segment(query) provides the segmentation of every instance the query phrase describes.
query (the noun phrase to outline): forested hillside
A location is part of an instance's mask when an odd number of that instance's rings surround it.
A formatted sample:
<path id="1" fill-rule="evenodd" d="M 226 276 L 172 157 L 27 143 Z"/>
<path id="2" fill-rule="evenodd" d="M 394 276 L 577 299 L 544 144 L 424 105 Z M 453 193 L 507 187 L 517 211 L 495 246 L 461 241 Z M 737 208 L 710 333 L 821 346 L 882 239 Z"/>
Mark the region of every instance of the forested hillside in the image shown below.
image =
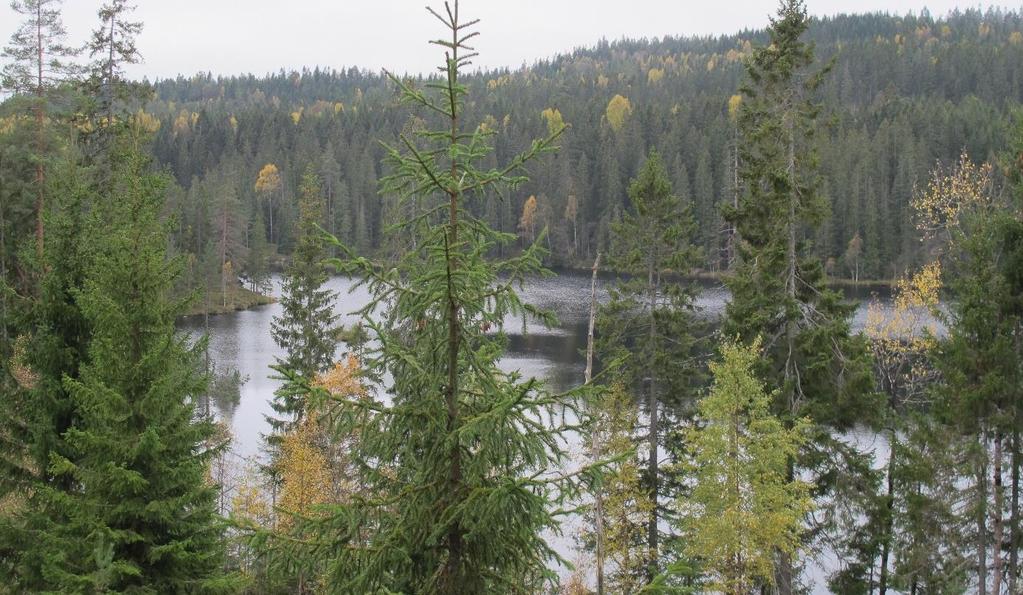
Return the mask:
<path id="1" fill-rule="evenodd" d="M 621 217 L 629 181 L 650 147 L 661 153 L 676 192 L 693 203 L 704 270 L 719 270 L 727 264 L 726 232 L 718 205 L 734 201 L 734 126 L 728 103 L 740 86 L 743 60 L 766 36 L 761 30 L 721 37 L 605 42 L 518 70 L 475 73 L 466 79 L 471 92 L 464 118 L 499 133 L 492 162 L 500 163 L 564 121 L 569 126 L 557 156 L 531 168 L 531 180 L 505 199 L 478 208 L 494 228 L 521 234 L 525 242 L 547 225 L 553 265 L 590 263 L 596 251 L 607 244 L 610 223 Z M 1023 20 L 1017 13 L 967 11 L 942 17 L 861 15 L 812 20 L 807 38 L 815 43 L 819 63 L 832 65 L 820 89 L 823 130 L 818 136 L 823 191 L 830 203 L 830 217 L 817 233 L 816 248 L 834 277 L 892 279 L 921 260 L 908 205 L 915 187 L 924 186 L 936 162 L 953 163 L 964 149 L 975 159 L 986 160 L 1003 145 L 1012 111 L 1023 101 Z M 383 74 L 351 69 L 343 71 L 316 70 L 223 78 L 204 75 L 157 82 L 156 99 L 145 108 L 161 121 L 153 148 L 157 161 L 166 165 L 184 190 L 171 202 L 179 216 L 178 245 L 201 261 L 226 236 L 228 257 L 237 272 L 260 271 L 274 244 L 283 256 L 293 249 L 299 178 L 310 163 L 323 178 L 329 207 L 324 227 L 363 251 L 388 251 L 382 228 L 395 217 L 393 200 L 377 198 L 382 149 L 377 141 L 423 125 L 419 117 L 409 117 Z M 280 185 L 255 187 L 260 170 L 269 163 L 279 171 Z M 222 262 L 207 267 L 218 274 Z"/>

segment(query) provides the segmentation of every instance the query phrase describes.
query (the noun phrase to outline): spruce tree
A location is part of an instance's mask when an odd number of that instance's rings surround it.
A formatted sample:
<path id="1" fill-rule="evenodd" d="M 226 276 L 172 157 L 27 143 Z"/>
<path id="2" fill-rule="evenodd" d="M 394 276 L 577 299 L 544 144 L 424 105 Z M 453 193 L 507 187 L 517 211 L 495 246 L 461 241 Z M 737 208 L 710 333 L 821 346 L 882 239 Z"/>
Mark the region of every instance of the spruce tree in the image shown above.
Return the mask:
<path id="1" fill-rule="evenodd" d="M 826 202 L 821 195 L 814 144 L 818 108 L 815 95 L 828 69 L 814 69 L 814 48 L 802 39 L 810 23 L 802 0 L 784 0 L 769 30 L 770 44 L 756 49 L 746 65 L 747 84 L 741 88 L 743 99 L 738 112 L 740 177 L 743 193 L 737 205 L 725 205 L 725 218 L 735 227 L 738 261 L 726 284 L 732 295 L 726 309 L 722 332 L 746 342 L 762 337 L 766 348 L 758 373 L 766 384 L 779 387 L 775 400 L 775 410 L 787 424 L 805 415 L 821 426 L 813 448 L 824 451 L 830 441 L 826 426 L 846 427 L 858 419 L 869 400 L 860 398 L 870 390 L 865 345 L 851 334 L 849 320 L 854 306 L 843 303 L 838 293 L 826 287 L 821 263 L 814 257 L 807 236 L 819 226 L 826 212 Z M 793 593 L 793 567 L 783 551 L 779 556 L 777 583 L 780 594 Z M 805 451 L 800 465 L 795 456 L 789 462 L 789 475 L 794 478 L 797 467 L 812 463 Z M 822 454 L 815 461 L 825 463 L 829 457 Z"/>
<path id="2" fill-rule="evenodd" d="M 56 498 L 53 506 L 65 516 L 50 533 L 59 540 L 77 544 L 64 550 L 66 557 L 46 569 L 47 579 L 65 591 L 94 590 L 157 592 L 212 592 L 230 585 L 220 570 L 223 562 L 222 524 L 216 514 L 216 487 L 206 481 L 210 458 L 216 452 L 209 442 L 215 430 L 209 420 L 197 420 L 195 406 L 207 383 L 200 367 L 202 345 L 192 345 L 175 331 L 175 320 L 184 310 L 184 303 L 169 299 L 180 264 L 166 257 L 166 227 L 159 219 L 166 180 L 146 171 L 148 160 L 130 151 L 117 159 L 112 196 L 99 211 L 89 236 L 97 252 L 77 300 L 93 330 L 86 361 L 79 379 L 66 381 L 81 419 L 65 434 L 72 456 L 52 459 L 51 466 L 74 481 L 78 488 L 69 495 Z"/>
<path id="3" fill-rule="evenodd" d="M 1020 332 L 1023 327 L 1018 271 L 1005 263 L 1019 263 L 1023 234 L 1019 213 L 991 191 L 992 168 L 988 165 L 975 166 L 964 156 L 948 175 L 939 171 L 918 204 L 923 207 L 923 223 L 936 222 L 928 214 L 942 214 L 942 234 L 949 239 L 943 250 L 950 293 L 947 309 L 940 314 L 949 331 L 935 351 L 935 362 L 943 380 L 935 389 L 947 423 L 972 444 L 973 482 L 969 508 L 976 524 L 972 534 L 977 593 L 1000 593 L 1006 562 L 1003 552 L 1014 522 L 1004 517 L 1007 506 L 1004 482 L 1005 452 L 1017 427 L 1017 409 L 1023 401 L 1023 357 L 1020 353 Z"/>
<path id="4" fill-rule="evenodd" d="M 557 581 L 547 564 L 559 558 L 542 534 L 558 527 L 557 507 L 569 493 L 575 493 L 573 475 L 559 472 L 564 456 L 559 439 L 564 429 L 556 421 L 569 398 L 550 394 L 540 381 L 500 370 L 497 364 L 508 342 L 502 330 L 507 315 L 543 314 L 521 302 L 515 289 L 527 276 L 544 273 L 540 263 L 542 237 L 517 257 L 495 260 L 490 255 L 514 242 L 514 236 L 494 231 L 469 208 L 478 201 L 493 200 L 498 190 L 523 184 L 522 165 L 550 148 L 560 129 L 501 167 L 485 170 L 476 165 L 491 153 L 489 138 L 494 132 L 462 119 L 467 93 L 459 77 L 474 55 L 467 43 L 475 34 L 455 3 L 438 12 L 430 10 L 446 27 L 448 38 L 434 42 L 446 49 L 442 77 L 427 80 L 422 87 L 394 78 L 404 101 L 433 115 L 439 123 L 400 137 L 400 147 L 386 147 L 390 172 L 383 182 L 384 193 L 419 202 L 419 213 L 390 227 L 389 233 L 414 237 L 416 247 L 392 263 L 377 263 L 355 256 L 338 242 L 349 258 L 337 263 L 348 273 L 363 276 L 374 298 L 363 314 L 371 336 L 363 361 L 367 377 L 376 378 L 387 399 L 335 401 L 333 415 L 340 435 L 360 435 L 355 457 L 360 481 L 370 496 L 326 509 L 327 519 L 307 522 L 316 535 L 302 560 L 326 562 L 325 589 L 336 592 L 483 593 L 534 592 Z"/>
<path id="5" fill-rule="evenodd" d="M 612 224 L 612 247 L 608 266 L 632 277 L 621 279 L 610 289 L 611 302 L 602 308 L 599 319 L 600 349 L 605 360 L 626 359 L 621 371 L 623 379 L 645 394 L 648 423 L 645 481 L 649 499 L 647 529 L 648 581 L 657 574 L 659 561 L 659 520 L 661 410 L 666 401 L 673 406 L 685 405 L 694 374 L 692 363 L 694 294 L 692 286 L 678 282 L 677 277 L 688 273 L 696 261 L 698 252 L 692 241 L 695 228 L 689 207 L 674 195 L 660 156 L 652 151 L 637 177 L 628 188 L 630 206 L 619 223 Z"/>
<path id="6" fill-rule="evenodd" d="M 303 176 L 300 188 L 300 213 L 298 242 L 285 278 L 280 302 L 284 312 L 271 323 L 271 333 L 274 340 L 287 354 L 276 363 L 278 367 L 309 381 L 332 366 L 337 343 L 337 316 L 333 310 L 337 294 L 323 287 L 328 278 L 324 264 L 325 252 L 318 225 L 322 217 L 323 204 L 319 178 L 311 165 Z M 285 429 L 303 417 L 304 404 L 293 382 L 289 382 L 276 393 L 272 406 L 276 414 L 283 417 L 270 420 L 275 429 Z"/>

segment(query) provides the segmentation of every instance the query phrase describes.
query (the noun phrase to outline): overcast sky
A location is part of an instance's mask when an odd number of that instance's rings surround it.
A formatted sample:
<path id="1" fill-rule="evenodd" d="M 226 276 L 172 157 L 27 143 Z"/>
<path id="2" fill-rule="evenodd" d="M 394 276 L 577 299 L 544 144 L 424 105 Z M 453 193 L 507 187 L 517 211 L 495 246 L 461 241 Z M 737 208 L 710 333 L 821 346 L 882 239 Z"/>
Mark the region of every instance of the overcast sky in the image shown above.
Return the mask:
<path id="1" fill-rule="evenodd" d="M 152 79 L 209 71 L 215 74 L 263 73 L 306 66 L 386 68 L 399 72 L 426 72 L 439 62 L 437 48 L 425 42 L 441 33 L 440 25 L 425 11 L 425 4 L 443 6 L 439 0 L 138 0 L 135 14 L 146 26 L 137 42 L 146 62 L 131 69 L 130 75 Z M 481 19 L 477 49 L 482 53 L 476 63 L 483 67 L 517 66 L 606 39 L 733 33 L 744 28 L 761 28 L 778 5 L 776 0 L 462 0 L 462 15 Z M 816 15 L 832 15 L 844 12 L 888 11 L 897 15 L 928 8 L 935 17 L 954 9 L 980 6 L 961 0 L 807 0 L 810 13 Z M 103 0 L 67 0 L 62 12 L 72 42 L 83 42 L 96 23 L 96 11 Z M 0 40 L 6 45 L 19 20 L 5 0 L 0 7 Z M 1020 8 L 1017 2 L 995 2 L 996 6 Z"/>

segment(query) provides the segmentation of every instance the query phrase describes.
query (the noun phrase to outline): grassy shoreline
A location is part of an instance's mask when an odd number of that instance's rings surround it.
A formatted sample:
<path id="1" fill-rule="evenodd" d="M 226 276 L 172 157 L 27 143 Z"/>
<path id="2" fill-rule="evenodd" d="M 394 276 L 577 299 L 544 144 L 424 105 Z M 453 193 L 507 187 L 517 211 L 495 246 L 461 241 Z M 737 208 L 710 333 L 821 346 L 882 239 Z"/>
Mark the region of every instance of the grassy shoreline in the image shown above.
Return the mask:
<path id="1" fill-rule="evenodd" d="M 208 304 L 201 300 L 193 304 L 180 318 L 186 318 L 205 315 L 216 315 L 251 309 L 255 307 L 270 304 L 276 301 L 272 296 L 264 295 L 245 288 L 234 288 L 229 293 L 229 297 L 226 301 L 218 294 L 211 294 Z"/>

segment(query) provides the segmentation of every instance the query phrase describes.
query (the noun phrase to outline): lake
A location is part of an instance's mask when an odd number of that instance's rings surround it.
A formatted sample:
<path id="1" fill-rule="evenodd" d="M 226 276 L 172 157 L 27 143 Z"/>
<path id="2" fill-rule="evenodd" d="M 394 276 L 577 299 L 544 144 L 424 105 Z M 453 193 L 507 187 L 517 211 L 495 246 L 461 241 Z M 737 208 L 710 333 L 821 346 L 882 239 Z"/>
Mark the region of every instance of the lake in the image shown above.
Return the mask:
<path id="1" fill-rule="evenodd" d="M 554 390 L 563 390 L 583 382 L 590 295 L 590 274 L 568 272 L 555 277 L 531 280 L 520 293 L 524 302 L 552 311 L 559 323 L 551 329 L 531 321 L 507 320 L 505 330 L 509 337 L 509 348 L 501 362 L 502 369 L 518 369 L 526 377 L 545 379 Z M 280 382 L 271 378 L 270 366 L 283 355 L 270 336 L 270 321 L 283 310 L 277 303 L 246 310 L 209 317 L 210 355 L 218 370 L 237 370 L 246 380 L 241 387 L 239 402 L 215 404 L 217 415 L 228 422 L 235 436 L 231 451 L 241 467 L 259 460 L 262 453 L 262 436 L 270 430 L 264 416 L 272 413 L 269 403 Z M 328 287 L 339 294 L 336 310 L 346 327 L 359 319 L 351 314 L 369 302 L 368 292 L 348 278 L 334 277 L 328 281 Z M 697 302 L 701 315 L 714 320 L 723 313 L 729 294 L 719 282 L 699 281 L 701 289 Z M 887 288 L 857 288 L 844 291 L 848 299 L 860 302 L 853 319 L 854 329 L 861 330 L 866 318 L 866 306 L 872 294 L 877 292 L 883 306 L 890 304 Z M 825 554 L 819 565 L 808 563 L 807 576 L 815 585 L 814 593 L 826 593 L 821 578 L 827 569 L 838 563 Z M 871 432 L 850 437 L 867 449 L 878 449 L 879 458 L 886 456 L 887 445 Z M 573 543 L 569 526 L 564 536 L 551 539 L 555 547 L 571 560 Z M 198 337 L 204 330 L 203 316 L 186 318 L 179 326 L 183 330 Z M 607 300 L 606 284 L 612 279 L 605 277 L 598 281 L 598 300 Z M 280 277 L 275 277 L 272 285 L 276 296 L 280 290 Z"/>

